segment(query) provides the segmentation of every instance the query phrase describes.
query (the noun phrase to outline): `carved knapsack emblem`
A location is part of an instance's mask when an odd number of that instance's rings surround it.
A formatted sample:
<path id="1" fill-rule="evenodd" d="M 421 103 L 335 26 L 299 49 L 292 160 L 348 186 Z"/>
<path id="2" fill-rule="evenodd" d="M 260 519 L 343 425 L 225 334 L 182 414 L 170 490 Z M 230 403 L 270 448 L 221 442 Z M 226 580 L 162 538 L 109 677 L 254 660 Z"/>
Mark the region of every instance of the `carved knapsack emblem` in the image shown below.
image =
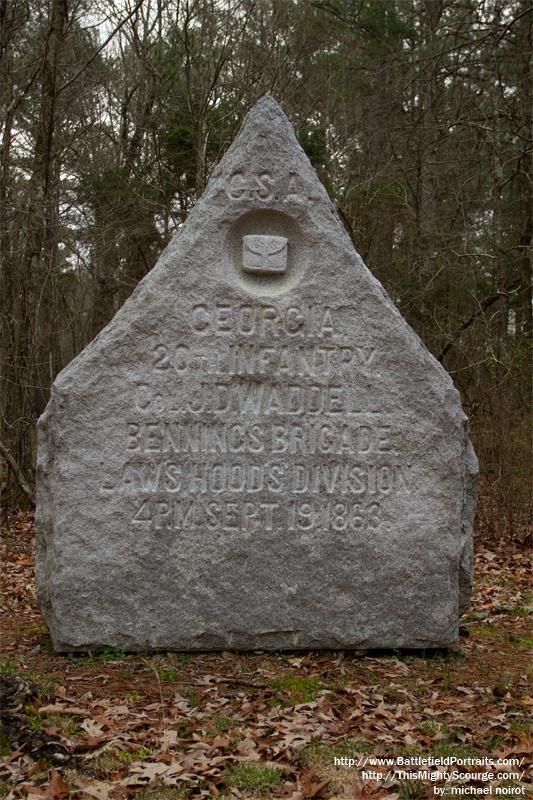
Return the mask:
<path id="1" fill-rule="evenodd" d="M 288 241 L 285 237 L 270 235 L 245 235 L 243 238 L 243 269 L 248 272 L 259 273 L 284 273 L 287 267 L 287 251 Z"/>

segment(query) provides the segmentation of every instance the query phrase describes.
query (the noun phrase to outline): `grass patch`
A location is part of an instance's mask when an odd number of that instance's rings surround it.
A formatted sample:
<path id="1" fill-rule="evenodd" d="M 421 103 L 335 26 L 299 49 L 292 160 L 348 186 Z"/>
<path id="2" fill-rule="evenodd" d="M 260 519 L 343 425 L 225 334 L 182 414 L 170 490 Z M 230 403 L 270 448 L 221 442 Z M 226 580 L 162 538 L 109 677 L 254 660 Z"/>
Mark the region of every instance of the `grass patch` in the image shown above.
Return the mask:
<path id="1" fill-rule="evenodd" d="M 1 731 L 0 727 L 0 757 L 8 756 L 12 751 L 11 743 L 7 735 Z M 1 720 L 0 723 L 1 726 Z"/>
<path id="2" fill-rule="evenodd" d="M 42 717 L 35 715 L 33 715 L 28 717 L 28 727 L 30 731 L 35 732 L 41 732 L 43 728 L 44 722 Z"/>
<path id="3" fill-rule="evenodd" d="M 54 699 L 56 692 L 56 682 L 52 679 L 46 676 L 36 675 L 31 678 L 36 685 L 38 696 L 41 700 L 48 702 Z"/>
<path id="4" fill-rule="evenodd" d="M 190 789 L 185 786 L 177 788 L 173 787 L 167 788 L 156 788 L 147 790 L 137 795 L 137 800 L 185 800 Z"/>
<path id="5" fill-rule="evenodd" d="M 269 681 L 268 686 L 275 692 L 283 695 L 289 699 L 291 705 L 308 702 L 313 702 L 325 688 L 323 683 L 319 678 L 302 676 L 289 675 Z"/>
<path id="6" fill-rule="evenodd" d="M 504 779 L 499 785 L 508 789 L 515 789 L 520 787 L 520 784 L 513 780 L 509 779 Z M 527 795 L 519 794 L 514 795 L 516 797 L 526 797 L 530 796 L 529 789 Z M 509 797 L 513 797 L 514 794 L 500 795 L 500 796 L 505 797 L 505 796 Z"/>
<path id="7" fill-rule="evenodd" d="M 375 748 L 374 744 L 368 740 L 363 738 L 346 740 L 332 745 L 317 741 L 312 743 L 303 749 L 300 755 L 300 760 L 303 764 L 308 765 L 319 762 L 325 762 L 333 764 L 333 759 L 336 758 L 346 757 L 350 758 L 356 755 L 367 755 L 372 754 Z"/>
<path id="8" fill-rule="evenodd" d="M 277 767 L 267 765 L 256 762 L 250 763 L 243 763 L 235 765 L 224 771 L 224 783 L 229 788 L 233 787 L 237 789 L 258 792 L 263 792 L 273 787 L 279 786 L 283 779 L 283 770 Z"/>
<path id="9" fill-rule="evenodd" d="M 55 652 L 53 644 L 51 637 L 48 633 L 42 635 L 41 645 L 48 656 L 52 657 L 55 656 Z"/>
<path id="10" fill-rule="evenodd" d="M 345 763 L 335 763 L 334 758 L 354 758 L 357 764 L 362 756 L 371 755 L 375 750 L 375 743 L 363 738 L 347 740 L 333 744 L 328 744 L 317 741 L 312 743 L 302 750 L 299 756 L 299 761 L 302 766 L 311 767 L 320 779 L 328 782 L 328 791 L 340 796 L 355 796 L 348 793 L 355 776 L 354 768 Z"/>
<path id="11" fill-rule="evenodd" d="M 105 662 L 122 661 L 127 658 L 125 651 L 120 648 L 106 648 L 97 656 L 100 660 Z"/>
<path id="12" fill-rule="evenodd" d="M 451 662 L 464 660 L 466 657 L 466 652 L 460 648 L 448 648 L 444 649 L 437 649 L 429 652 L 424 650 L 425 656 L 429 661 L 440 662 Z"/>
<path id="13" fill-rule="evenodd" d="M 423 697 L 429 695 L 430 691 L 429 687 L 420 684 L 419 680 L 414 678 L 409 678 L 404 681 L 404 685 L 407 691 L 411 694 L 418 697 Z"/>
<path id="14" fill-rule="evenodd" d="M 154 673 L 158 681 L 165 682 L 175 682 L 179 681 L 180 673 L 187 664 L 189 658 L 187 654 L 169 654 L 168 658 L 157 656 L 153 656 L 140 659 L 145 666 L 149 670 Z"/>
<path id="15" fill-rule="evenodd" d="M 458 685 L 462 685 L 465 681 L 463 673 L 451 671 L 448 667 L 443 673 L 440 680 L 442 687 L 446 689 L 450 689 Z"/>
<path id="16" fill-rule="evenodd" d="M 126 751 L 110 750 L 100 754 L 93 759 L 88 764 L 88 768 L 92 775 L 99 778 L 105 778 L 122 768 L 138 761 L 143 761 L 151 755 L 151 751 L 145 748 L 135 751 Z"/>
<path id="17" fill-rule="evenodd" d="M 519 719 L 513 719 L 510 724 L 510 730 L 514 733 L 520 734 L 523 733 L 529 733 L 531 727 L 529 722 L 525 720 Z"/>
<path id="18" fill-rule="evenodd" d="M 218 732 L 222 733 L 230 730 L 235 727 L 235 721 L 227 717 L 220 715 L 214 715 L 212 719 L 212 723 L 214 727 Z"/>
<path id="19" fill-rule="evenodd" d="M 511 689 L 514 685 L 514 676 L 507 672 L 503 672 L 499 677 L 496 683 L 496 688 L 503 690 L 507 690 Z"/>
<path id="20" fill-rule="evenodd" d="M 486 738 L 483 743 L 483 747 L 490 753 L 497 752 L 500 750 L 504 742 L 504 737 L 500 735 L 493 735 Z"/>
<path id="21" fill-rule="evenodd" d="M 520 647 L 521 649 L 528 650 L 533 648 L 533 636 L 527 634 L 522 635 L 515 635 L 514 637 L 510 637 L 511 644 L 515 647 Z"/>
<path id="22" fill-rule="evenodd" d="M 414 780 L 412 781 L 403 781 L 400 785 L 399 796 L 400 800 L 421 800 L 426 797 L 427 797 L 426 790 L 422 781 L 418 780 Z"/>
<path id="23" fill-rule="evenodd" d="M 160 670 L 158 674 L 159 678 L 162 682 L 177 682 L 179 678 L 179 674 L 177 670 L 172 667 L 167 667 L 169 668 L 164 668 Z"/>
<path id="24" fill-rule="evenodd" d="M 409 757 L 422 755 L 422 748 L 419 744 L 415 743 L 414 744 L 406 745 L 400 747 L 397 751 L 398 755 L 405 757 Z"/>
<path id="25" fill-rule="evenodd" d="M 9 793 L 14 787 L 12 783 L 8 781 L 2 780 L 0 780 L 0 797 L 3 797 L 8 795 Z"/>
<path id="26" fill-rule="evenodd" d="M 26 627 L 26 634 L 33 636 L 38 636 L 46 635 L 48 631 L 47 628 L 43 624 L 29 623 Z"/>
<path id="27" fill-rule="evenodd" d="M 454 756 L 461 759 L 468 758 L 480 758 L 480 753 L 474 748 L 467 745 L 458 744 L 449 740 L 444 740 L 434 744 L 431 750 L 431 755 L 436 758 L 442 758 Z"/>
<path id="28" fill-rule="evenodd" d="M 360 738 L 352 741 L 352 743 L 354 752 L 362 754 L 372 754 L 375 747 L 374 743 L 364 738 Z"/>
<path id="29" fill-rule="evenodd" d="M 34 730 L 42 730 L 47 727 L 52 727 L 57 729 L 63 736 L 77 736 L 81 734 L 81 729 L 77 721 L 74 717 L 68 715 L 51 713 L 43 716 L 39 718 L 34 716 L 30 720 L 30 728 L 35 721 L 36 727 L 31 728 Z"/>
<path id="30" fill-rule="evenodd" d="M 142 756 L 139 756 L 139 753 L 134 753 L 127 751 L 122 751 L 117 753 L 117 757 L 121 763 L 127 765 L 132 763 L 139 759 L 142 759 Z"/>
<path id="31" fill-rule="evenodd" d="M 184 694 L 184 696 L 188 703 L 192 710 L 193 709 L 199 707 L 200 703 L 200 697 L 195 691 L 191 691 Z"/>
<path id="32" fill-rule="evenodd" d="M 87 766 L 91 774 L 98 778 L 104 779 L 124 766 L 124 761 L 120 758 L 121 754 L 115 751 L 109 751 L 100 754 L 90 761 Z"/>
<path id="33" fill-rule="evenodd" d="M 497 627 L 493 625 L 476 625 L 471 627 L 471 634 L 480 639 L 486 641 L 498 641 L 505 637 L 505 631 L 499 626 Z"/>
<path id="34" fill-rule="evenodd" d="M 446 734 L 447 732 L 446 727 L 432 719 L 428 719 L 421 722 L 417 727 L 420 732 L 426 735 L 433 737 L 439 734 Z"/>

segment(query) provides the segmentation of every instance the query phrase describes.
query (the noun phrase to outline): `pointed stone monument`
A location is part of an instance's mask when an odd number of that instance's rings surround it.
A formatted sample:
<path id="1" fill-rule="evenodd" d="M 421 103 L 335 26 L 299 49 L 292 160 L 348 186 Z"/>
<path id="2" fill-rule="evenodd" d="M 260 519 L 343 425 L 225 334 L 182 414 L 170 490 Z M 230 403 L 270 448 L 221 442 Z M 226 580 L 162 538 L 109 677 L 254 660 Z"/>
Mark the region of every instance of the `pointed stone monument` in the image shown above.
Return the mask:
<path id="1" fill-rule="evenodd" d="M 58 652 L 112 646 L 134 651 L 145 648 L 168 650 L 431 647 L 450 645 L 457 638 L 459 614 L 467 607 L 471 581 L 472 531 L 477 463 L 467 434 L 467 421 L 451 379 L 423 345 L 357 255 L 282 110 L 269 95 L 257 102 L 183 227 L 108 326 L 55 380 L 49 404 L 39 423 L 37 596 Z"/>

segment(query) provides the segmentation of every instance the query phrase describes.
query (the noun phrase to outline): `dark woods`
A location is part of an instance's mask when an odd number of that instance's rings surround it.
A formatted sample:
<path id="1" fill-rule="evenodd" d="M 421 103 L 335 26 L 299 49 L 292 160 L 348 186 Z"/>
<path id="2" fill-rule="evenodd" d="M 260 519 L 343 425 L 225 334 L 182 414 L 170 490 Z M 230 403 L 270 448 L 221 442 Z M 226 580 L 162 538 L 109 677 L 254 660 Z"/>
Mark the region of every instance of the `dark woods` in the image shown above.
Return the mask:
<path id="1" fill-rule="evenodd" d="M 527 0 L 139 0 L 0 0 L 0 93 L 1 401 L 0 440 L 4 446 L 3 505 L 29 502 L 35 473 L 35 421 L 45 407 L 53 378 L 108 321 L 151 267 L 202 191 L 211 170 L 233 138 L 247 109 L 264 91 L 272 91 L 294 123 L 299 140 L 327 188 L 357 249 L 415 330 L 451 374 L 461 392 L 482 468 L 478 533 L 524 537 L 530 480 L 530 364 L 533 191 L 532 111 L 533 99 L 533 13 Z"/>

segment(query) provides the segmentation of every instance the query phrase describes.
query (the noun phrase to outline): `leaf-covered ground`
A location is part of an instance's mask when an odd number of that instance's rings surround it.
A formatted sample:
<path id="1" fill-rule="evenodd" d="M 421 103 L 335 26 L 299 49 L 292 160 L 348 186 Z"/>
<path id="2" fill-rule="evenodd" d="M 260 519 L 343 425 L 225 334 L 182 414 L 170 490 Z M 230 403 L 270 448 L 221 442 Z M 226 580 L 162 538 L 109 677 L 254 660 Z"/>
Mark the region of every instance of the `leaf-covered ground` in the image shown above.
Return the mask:
<path id="1" fill-rule="evenodd" d="M 127 655 L 119 651 L 80 656 L 54 656 L 35 598 L 32 519 L 19 513 L 4 528 L 2 546 L 3 581 L 0 599 L 2 722 L 0 737 L 0 798 L 74 798 L 164 800 L 183 798 L 400 798 L 485 796 L 524 797 L 531 788 L 531 711 L 533 703 L 528 686 L 531 604 L 530 553 L 521 547 L 481 548 L 476 557 L 476 585 L 471 612 L 465 617 L 459 646 L 452 652 L 421 654 L 386 653 L 359 658 L 347 652 Z M 399 767 L 401 757 L 514 760 L 515 766 L 443 766 L 450 776 L 437 781 L 427 766 Z M 372 766 L 372 758 L 393 758 L 393 766 Z M 497 770 L 489 781 L 479 773 Z"/>

